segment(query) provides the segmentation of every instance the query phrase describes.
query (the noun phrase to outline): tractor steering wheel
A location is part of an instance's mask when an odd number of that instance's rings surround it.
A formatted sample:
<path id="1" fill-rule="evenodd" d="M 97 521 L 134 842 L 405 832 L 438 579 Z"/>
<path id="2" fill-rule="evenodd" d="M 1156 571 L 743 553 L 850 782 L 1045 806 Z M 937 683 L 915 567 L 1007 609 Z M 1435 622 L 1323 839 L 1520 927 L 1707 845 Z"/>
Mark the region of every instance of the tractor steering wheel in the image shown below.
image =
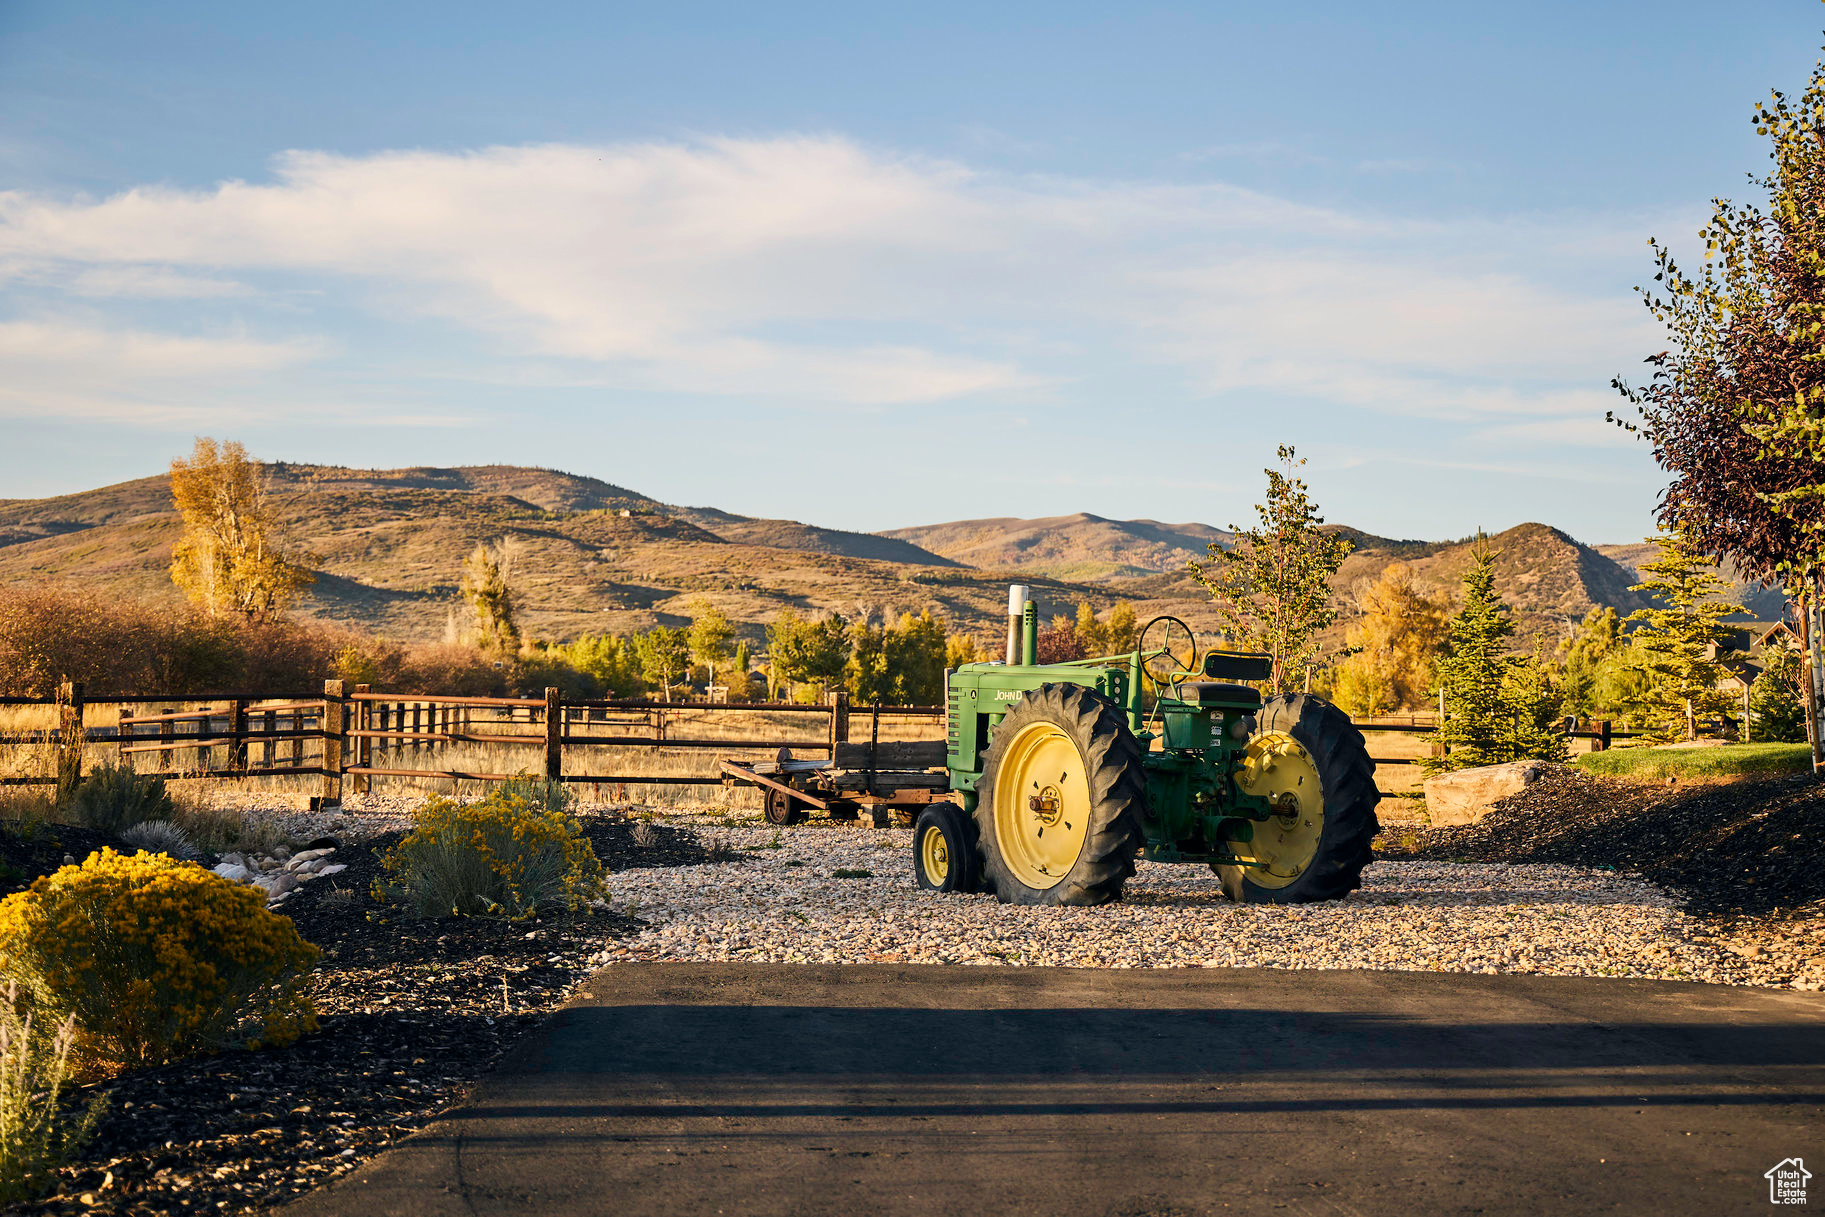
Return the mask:
<path id="1" fill-rule="evenodd" d="M 1142 655 L 1142 665 L 1145 675 L 1153 684 L 1156 694 L 1169 693 L 1180 674 L 1195 672 L 1196 636 L 1187 624 L 1174 616 L 1162 615 L 1150 620 L 1140 632 L 1138 647 Z M 1179 658 L 1181 648 L 1187 658 Z"/>

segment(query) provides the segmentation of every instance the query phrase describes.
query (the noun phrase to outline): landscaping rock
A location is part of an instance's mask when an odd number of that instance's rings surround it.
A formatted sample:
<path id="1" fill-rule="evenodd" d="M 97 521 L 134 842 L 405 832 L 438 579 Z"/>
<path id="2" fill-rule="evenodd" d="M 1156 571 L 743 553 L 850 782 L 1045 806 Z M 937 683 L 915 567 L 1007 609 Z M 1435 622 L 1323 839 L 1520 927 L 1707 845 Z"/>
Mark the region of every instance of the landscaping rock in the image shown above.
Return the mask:
<path id="1" fill-rule="evenodd" d="M 1519 792 L 1546 774 L 1552 767 L 1548 761 L 1526 760 L 1463 770 L 1424 780 L 1423 786 L 1428 815 L 1432 824 L 1441 826 L 1472 824 L 1481 820 L 1498 801 Z"/>

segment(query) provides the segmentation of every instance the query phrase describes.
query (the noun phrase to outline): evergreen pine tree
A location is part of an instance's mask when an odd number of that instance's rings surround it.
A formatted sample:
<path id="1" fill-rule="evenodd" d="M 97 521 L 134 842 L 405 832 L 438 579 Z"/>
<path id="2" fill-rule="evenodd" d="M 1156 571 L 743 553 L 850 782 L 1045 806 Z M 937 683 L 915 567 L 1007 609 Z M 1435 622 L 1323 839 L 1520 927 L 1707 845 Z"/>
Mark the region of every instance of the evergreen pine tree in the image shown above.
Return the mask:
<path id="1" fill-rule="evenodd" d="M 1480 531 L 1472 551 L 1472 564 L 1463 579 L 1465 602 L 1449 622 L 1446 649 L 1437 666 L 1445 703 L 1445 720 L 1439 725 L 1438 738 L 1445 748 L 1445 758 L 1426 763 L 1431 771 L 1449 771 L 1526 759 L 1564 760 L 1567 745 L 1554 720 L 1562 698 L 1538 656 L 1513 656 L 1508 652 L 1516 626 L 1495 589 L 1494 555 Z"/>
<path id="2" fill-rule="evenodd" d="M 1729 634 L 1723 619 L 1744 609 L 1720 598 L 1726 588 L 1707 556 L 1697 550 L 1689 534 L 1682 530 L 1663 533 L 1649 540 L 1660 549 L 1660 557 L 1639 567 L 1651 577 L 1631 590 L 1648 592 L 1657 605 L 1631 614 L 1628 620 L 1638 625 L 1630 640 L 1649 682 L 1641 697 L 1649 730 L 1662 739 L 1695 739 L 1699 716 L 1729 713 L 1732 700 L 1716 687 L 1725 670 L 1712 657 L 1714 645 L 1722 643 Z"/>
<path id="3" fill-rule="evenodd" d="M 1765 667 L 1754 682 L 1750 691 L 1751 739 L 1760 742 L 1804 742 L 1806 738 L 1802 689 L 1803 685 L 1799 653 L 1776 642 L 1764 654 Z"/>
<path id="4" fill-rule="evenodd" d="M 1453 770 L 1511 761 L 1504 689 L 1508 641 L 1516 629 L 1494 589 L 1494 555 L 1480 531 L 1472 553 L 1472 564 L 1462 580 L 1466 597 L 1462 608 L 1450 619 L 1445 655 L 1439 660 L 1438 671 L 1444 698 L 1444 721 L 1439 725 L 1438 738 L 1446 753 L 1443 762 L 1432 767 Z"/>

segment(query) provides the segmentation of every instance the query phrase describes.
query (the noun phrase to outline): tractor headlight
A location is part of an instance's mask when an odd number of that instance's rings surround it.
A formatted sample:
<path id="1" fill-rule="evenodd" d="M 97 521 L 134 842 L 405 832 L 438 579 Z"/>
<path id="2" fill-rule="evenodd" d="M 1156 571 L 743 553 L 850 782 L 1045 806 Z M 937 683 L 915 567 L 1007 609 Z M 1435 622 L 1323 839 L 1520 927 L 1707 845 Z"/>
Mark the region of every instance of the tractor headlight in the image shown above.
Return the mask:
<path id="1" fill-rule="evenodd" d="M 1234 740 L 1246 740 L 1254 734 L 1256 726 L 1256 719 L 1250 715 L 1242 715 L 1235 719 L 1229 727 L 1229 733 Z"/>

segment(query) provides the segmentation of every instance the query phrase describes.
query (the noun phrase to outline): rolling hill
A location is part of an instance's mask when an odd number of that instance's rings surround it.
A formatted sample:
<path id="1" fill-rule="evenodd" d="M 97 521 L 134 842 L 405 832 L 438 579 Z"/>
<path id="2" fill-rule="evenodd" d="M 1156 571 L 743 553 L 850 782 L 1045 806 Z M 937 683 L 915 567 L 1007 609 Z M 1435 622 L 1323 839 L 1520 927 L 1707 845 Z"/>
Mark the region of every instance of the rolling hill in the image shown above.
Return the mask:
<path id="1" fill-rule="evenodd" d="M 1187 560 L 1206 558 L 1209 543 L 1228 544 L 1232 534 L 1203 524 L 1165 524 L 1151 520 L 1112 520 L 1086 513 L 1037 519 L 993 518 L 911 527 L 883 532 L 882 536 L 908 542 L 960 564 L 983 569 L 1009 569 L 1084 583 L 1102 583 L 1183 568 Z"/>
<path id="2" fill-rule="evenodd" d="M 1128 598 L 1143 616 L 1173 612 L 1203 631 L 1217 626 L 1208 596 L 1183 567 L 1230 535 L 1209 525 L 1113 520 L 1086 514 L 1034 520 L 970 520 L 866 534 L 663 503 L 623 486 L 551 470 L 504 466 L 372 470 L 280 463 L 267 466 L 269 496 L 287 543 L 306 555 L 319 580 L 298 611 L 408 640 L 438 640 L 456 607 L 461 560 L 479 541 L 505 543 L 525 629 L 534 636 L 557 639 L 683 622 L 697 596 L 717 604 L 756 642 L 781 608 L 873 618 L 929 608 L 989 639 L 1000 635 L 1007 581 L 1028 581 L 1047 617 L 1084 599 L 1100 610 Z M 110 596 L 177 599 L 166 572 L 179 527 L 165 476 L 156 476 L 57 498 L 0 501 L 0 584 L 71 580 Z M 1526 524 L 1493 537 L 1500 589 L 1514 607 L 1523 632 L 1560 630 L 1595 604 L 1639 608 L 1632 571 L 1603 553 L 1541 524 Z M 1357 545 L 1337 579 L 1347 619 L 1355 593 L 1395 560 L 1408 562 L 1420 584 L 1453 593 L 1469 557 L 1467 543 L 1394 540 L 1343 528 Z"/>
<path id="3" fill-rule="evenodd" d="M 698 595 L 717 604 L 755 640 L 780 609 L 872 617 L 930 608 L 958 623 L 988 627 L 1005 609 L 1005 578 L 967 569 L 903 541 L 699 509 L 672 508 L 632 491 L 590 478 L 518 467 L 364 470 L 280 463 L 267 466 L 268 494 L 286 543 L 306 555 L 319 580 L 299 612 L 419 642 L 442 638 L 457 598 L 461 559 L 479 542 L 503 541 L 512 558 L 512 578 L 528 633 L 556 639 L 682 623 Z M 163 475 L 57 498 L 0 501 L 0 585 L 52 579 L 80 582 L 104 595 L 176 601 L 166 570 L 181 527 Z M 1093 590 L 1035 578 L 1036 593 L 1049 613 L 1087 595 L 1101 607 L 1113 601 Z"/>

